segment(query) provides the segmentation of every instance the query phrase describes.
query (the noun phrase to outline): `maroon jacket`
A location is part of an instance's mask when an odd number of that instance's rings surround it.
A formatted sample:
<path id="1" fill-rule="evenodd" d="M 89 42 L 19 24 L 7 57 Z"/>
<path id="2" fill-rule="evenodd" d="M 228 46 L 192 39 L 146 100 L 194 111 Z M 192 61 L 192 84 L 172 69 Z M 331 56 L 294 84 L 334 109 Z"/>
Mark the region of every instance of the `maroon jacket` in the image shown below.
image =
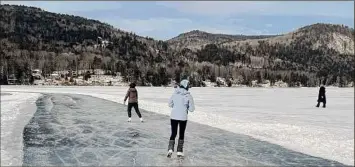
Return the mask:
<path id="1" fill-rule="evenodd" d="M 125 97 L 124 100 L 124 101 L 128 100 L 126 99 L 129 98 L 128 103 L 137 103 L 138 101 L 138 93 L 136 89 L 134 88 L 129 88 Z"/>

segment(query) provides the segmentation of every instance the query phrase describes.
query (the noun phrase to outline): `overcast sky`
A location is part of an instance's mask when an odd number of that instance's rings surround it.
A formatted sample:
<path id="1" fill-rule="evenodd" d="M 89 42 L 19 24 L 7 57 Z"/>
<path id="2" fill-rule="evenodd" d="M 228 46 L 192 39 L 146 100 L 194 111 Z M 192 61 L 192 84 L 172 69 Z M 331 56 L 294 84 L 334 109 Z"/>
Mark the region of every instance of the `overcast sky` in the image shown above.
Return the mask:
<path id="1" fill-rule="evenodd" d="M 139 35 L 152 37 L 163 40 L 171 38 L 181 33 L 197 29 L 213 33 L 236 34 L 254 35 L 263 34 L 279 34 L 289 32 L 306 25 L 317 23 L 324 23 L 343 24 L 354 28 L 354 1 L 315 1 L 311 2 L 303 1 L 284 2 L 280 1 L 196 1 L 189 2 L 185 1 L 142 1 L 138 2 L 108 1 L 104 2 L 94 1 L 17 1 L 4 2 L 1 3 L 14 4 L 19 4 L 38 7 L 51 12 L 70 14 L 98 20 L 108 23 L 118 28 L 128 31 L 132 31 Z"/>

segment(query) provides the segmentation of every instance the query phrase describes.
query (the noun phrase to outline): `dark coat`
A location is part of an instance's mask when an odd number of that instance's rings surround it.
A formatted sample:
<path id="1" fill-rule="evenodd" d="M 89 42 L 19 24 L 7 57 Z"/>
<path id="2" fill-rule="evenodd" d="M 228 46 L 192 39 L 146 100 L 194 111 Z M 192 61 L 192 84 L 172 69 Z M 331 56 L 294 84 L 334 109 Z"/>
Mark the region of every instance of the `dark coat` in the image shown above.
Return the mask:
<path id="1" fill-rule="evenodd" d="M 325 88 L 324 86 L 321 86 L 319 90 L 318 101 L 319 102 L 324 102 L 325 104 L 326 100 L 326 98 L 325 91 L 326 93 Z"/>
<path id="2" fill-rule="evenodd" d="M 126 99 L 129 98 L 128 103 L 138 103 L 138 93 L 136 89 L 134 88 L 129 88 L 124 99 L 124 101 L 128 100 Z"/>

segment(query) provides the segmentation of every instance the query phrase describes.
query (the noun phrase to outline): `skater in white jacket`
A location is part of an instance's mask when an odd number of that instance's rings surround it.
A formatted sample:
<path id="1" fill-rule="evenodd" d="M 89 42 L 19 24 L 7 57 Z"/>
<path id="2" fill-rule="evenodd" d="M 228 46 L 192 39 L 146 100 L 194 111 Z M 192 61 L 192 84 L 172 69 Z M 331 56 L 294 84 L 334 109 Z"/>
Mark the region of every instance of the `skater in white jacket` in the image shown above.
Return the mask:
<path id="1" fill-rule="evenodd" d="M 177 156 L 184 156 L 183 151 L 184 137 L 187 121 L 187 119 L 188 111 L 193 112 L 195 109 L 193 97 L 191 95 L 189 91 L 188 93 L 189 85 L 189 81 L 187 80 L 182 80 L 179 86 L 175 91 L 171 97 L 169 101 L 169 105 L 172 109 L 171 116 L 171 134 L 168 147 L 168 157 L 172 157 L 171 156 L 174 150 L 175 140 L 177 134 L 178 124 L 179 126 L 179 137 L 177 149 Z"/>

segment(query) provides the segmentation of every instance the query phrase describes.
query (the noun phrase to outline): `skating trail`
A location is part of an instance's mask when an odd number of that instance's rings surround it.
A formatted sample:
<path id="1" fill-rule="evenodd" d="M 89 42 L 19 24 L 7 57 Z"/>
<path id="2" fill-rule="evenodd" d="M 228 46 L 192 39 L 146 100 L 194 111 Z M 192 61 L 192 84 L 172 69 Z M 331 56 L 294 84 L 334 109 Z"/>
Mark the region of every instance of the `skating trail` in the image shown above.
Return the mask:
<path id="1" fill-rule="evenodd" d="M 189 120 L 198 123 L 225 130 L 234 133 L 247 135 L 257 139 L 279 145 L 288 149 L 310 155 L 340 162 L 349 165 L 354 165 L 354 88 L 333 88 L 327 87 L 327 93 L 329 104 L 325 109 L 315 107 L 318 94 L 318 88 L 273 88 L 269 89 L 259 88 L 193 88 L 191 92 L 194 98 L 196 106 L 196 112 L 189 115 Z M 88 95 L 120 103 L 122 103 L 127 90 L 127 87 L 107 87 L 95 86 L 91 87 L 65 86 L 1 86 L 1 91 L 11 93 L 72 93 L 84 95 Z M 141 108 L 158 114 L 169 115 L 170 111 L 167 102 L 174 90 L 170 88 L 156 87 L 139 87 L 139 104 Z M 18 99 L 13 102 L 2 102 L 1 118 L 3 121 L 3 104 L 10 103 L 18 103 Z M 2 127 L 2 133 L 11 131 L 11 129 Z M 10 98 L 13 96 L 1 96 Z"/>
<path id="2" fill-rule="evenodd" d="M 83 95 L 47 94 L 37 100 L 37 110 L 30 122 L 25 126 L 24 135 L 23 165 L 39 166 L 72 166 L 77 165 L 84 166 L 114 166 L 118 165 L 133 166 L 168 166 L 172 165 L 201 166 L 235 165 L 246 166 L 263 166 L 267 165 L 274 166 L 343 166 L 343 164 L 333 161 L 307 155 L 286 149 L 280 146 L 257 140 L 247 136 L 241 135 L 204 125 L 188 122 L 185 138 L 185 159 L 181 164 L 174 158 L 170 159 L 166 158 L 168 139 L 170 132 L 169 117 L 142 110 L 142 114 L 146 122 L 141 123 L 133 111 L 132 123 L 126 122 L 127 115 L 125 106 L 110 101 Z"/>

